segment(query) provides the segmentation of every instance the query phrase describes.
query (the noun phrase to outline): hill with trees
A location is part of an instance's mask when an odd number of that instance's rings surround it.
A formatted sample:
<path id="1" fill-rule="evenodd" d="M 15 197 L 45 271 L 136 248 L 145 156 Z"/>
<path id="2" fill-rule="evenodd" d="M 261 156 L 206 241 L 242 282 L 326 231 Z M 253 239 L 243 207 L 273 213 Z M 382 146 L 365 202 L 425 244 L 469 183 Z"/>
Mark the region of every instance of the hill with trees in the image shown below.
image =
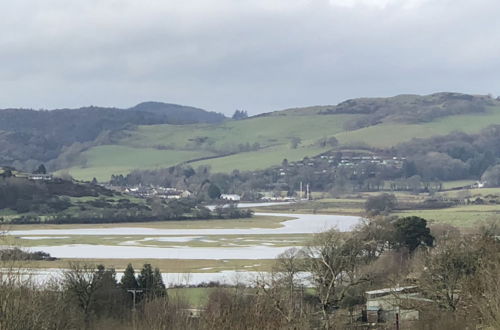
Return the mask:
<path id="1" fill-rule="evenodd" d="M 54 161 L 63 154 L 63 159 L 68 157 L 68 154 L 79 152 L 94 145 L 111 143 L 108 134 L 125 129 L 131 129 L 137 125 L 152 125 L 165 124 L 180 125 L 198 123 L 214 123 L 223 121 L 225 117 L 221 114 L 191 107 L 155 102 L 146 102 L 126 110 L 117 108 L 87 107 L 76 109 L 39 110 L 21 109 L 0 109 L 0 148 L 2 152 L 0 156 L 0 165 L 6 165 L 31 170 L 37 163 Z M 51 166 L 61 167 L 55 163 Z"/>
<path id="2" fill-rule="evenodd" d="M 67 168 L 76 178 L 87 179 L 94 177 L 106 181 L 114 174 L 127 174 L 136 169 L 150 170 L 164 168 L 186 163 L 195 168 L 199 166 L 210 166 L 213 172 L 230 173 L 234 170 L 245 171 L 261 170 L 281 164 L 282 160 L 297 161 L 333 150 L 368 150 L 374 152 L 388 150 L 414 138 L 427 138 L 459 131 L 470 134 L 476 134 L 490 125 L 500 122 L 500 101 L 488 96 L 475 96 L 452 93 L 440 93 L 426 96 L 403 95 L 390 98 L 364 99 L 349 100 L 336 106 L 326 106 L 284 110 L 247 118 L 237 118 L 216 124 L 194 124 L 183 126 L 165 124 L 153 125 L 143 125 L 110 133 L 108 142 L 85 149 L 68 162 L 60 158 L 56 168 Z"/>
<path id="3" fill-rule="evenodd" d="M 0 167 L 0 224 L 11 224 L 46 223 L 57 224 L 68 223 L 101 223 L 134 222 L 203 219 L 247 218 L 253 216 L 251 211 L 232 208 L 218 208 L 213 212 L 201 205 L 201 201 L 215 199 L 221 194 L 212 197 L 208 191 L 200 191 L 194 196 L 190 198 L 170 199 L 153 196 L 146 198 L 138 198 L 116 191 L 108 189 L 98 184 L 95 180 L 90 183 L 78 182 L 68 178 L 60 178 L 47 174 L 25 173 L 10 167 Z M 38 170 L 43 169 L 40 165 Z"/>
<path id="4" fill-rule="evenodd" d="M 193 167 L 210 166 L 212 172 L 230 173 L 234 170 L 247 171 L 261 170 L 280 165 L 283 159 L 294 162 L 331 151 L 367 150 L 371 152 L 402 150 L 396 146 L 416 138 L 427 138 L 459 131 L 469 134 L 477 134 L 488 126 L 500 122 L 500 101 L 489 96 L 448 93 L 437 93 L 425 96 L 403 95 L 386 98 L 365 98 L 349 100 L 334 106 L 318 106 L 283 110 L 246 118 L 246 111 L 236 111 L 234 119 L 226 119 L 222 115 L 195 108 L 155 102 L 145 102 L 129 109 L 101 108 L 92 107 L 73 110 L 36 111 L 30 110 L 0 110 L 0 165 L 9 165 L 32 171 L 43 161 L 50 171 L 67 171 L 76 178 L 90 180 L 95 177 L 101 181 L 108 181 L 112 175 L 125 175 L 135 170 L 151 170 L 186 164 Z"/>

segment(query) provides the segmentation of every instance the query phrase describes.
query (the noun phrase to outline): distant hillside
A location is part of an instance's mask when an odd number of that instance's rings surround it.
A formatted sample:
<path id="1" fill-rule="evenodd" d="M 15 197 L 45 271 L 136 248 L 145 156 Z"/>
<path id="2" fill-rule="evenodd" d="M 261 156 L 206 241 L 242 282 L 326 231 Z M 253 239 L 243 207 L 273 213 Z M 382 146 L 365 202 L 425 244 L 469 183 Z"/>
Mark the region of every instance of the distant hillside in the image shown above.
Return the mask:
<path id="1" fill-rule="evenodd" d="M 331 149 L 330 137 L 334 137 L 340 142 L 337 148 L 348 149 L 390 148 L 415 137 L 425 138 L 430 136 L 446 134 L 456 130 L 475 133 L 490 125 L 500 123 L 500 102 L 487 96 L 476 96 L 451 93 L 440 93 L 427 96 L 403 95 L 389 98 L 359 99 L 343 102 L 335 106 L 318 106 L 285 110 L 264 114 L 239 121 L 228 120 L 218 124 L 195 124 L 186 126 L 164 125 L 150 125 L 119 131 L 110 135 L 111 143 L 91 148 L 79 155 L 74 166 L 69 167 L 71 174 L 82 179 L 90 179 L 94 176 L 101 180 L 109 180 L 111 174 L 125 174 L 135 169 L 145 169 L 162 168 L 186 162 L 192 166 L 207 165 L 212 167 L 212 172 L 230 172 L 235 169 L 244 170 L 262 169 L 279 164 L 286 158 L 290 161 L 299 160 L 306 156 L 311 157 Z"/>
<path id="2" fill-rule="evenodd" d="M 135 111 L 146 112 L 168 117 L 167 118 L 169 124 L 181 124 L 204 123 L 219 123 L 226 119 L 224 115 L 216 112 L 209 112 L 205 110 L 193 107 L 157 102 L 143 102 L 127 110 Z"/>
<path id="3" fill-rule="evenodd" d="M 80 151 L 93 144 L 111 143 L 107 139 L 108 133 L 139 125 L 172 124 L 177 125 L 199 123 L 213 123 L 220 122 L 226 119 L 223 115 L 195 108 L 171 104 L 147 102 L 126 110 L 115 108 L 89 107 L 76 109 L 64 109 L 39 111 L 24 109 L 8 109 L 0 110 L 0 161 L 0 165 L 13 165 L 20 168 L 29 169 L 39 163 L 54 160 L 73 146 L 75 152 Z M 95 140 L 99 137 L 99 141 Z"/>
<path id="4" fill-rule="evenodd" d="M 365 98 L 348 100 L 337 105 L 316 106 L 290 109 L 268 113 L 241 120 L 226 119 L 223 115 L 191 107 L 155 102 L 145 102 L 128 109 L 90 107 L 72 110 L 39 111 L 15 109 L 0 110 L 0 165 L 10 165 L 30 171 L 43 162 L 49 170 L 69 170 L 75 177 L 90 180 L 94 177 L 106 181 L 113 174 L 126 174 L 135 169 L 164 168 L 186 162 L 193 166 L 208 165 L 212 167 L 212 172 L 230 172 L 235 169 L 244 170 L 263 169 L 280 163 L 285 158 L 291 161 L 314 156 L 333 148 L 331 141 L 339 141 L 337 148 L 348 149 L 390 148 L 416 137 L 423 138 L 446 134 L 456 130 L 474 134 L 487 126 L 500 123 L 500 101 L 487 96 L 452 93 L 438 93 L 426 96 L 402 95 L 386 98 Z"/>
<path id="5" fill-rule="evenodd" d="M 488 96 L 480 95 L 470 95 L 458 93 L 437 93 L 425 96 L 415 95 L 399 95 L 394 97 L 382 98 L 363 98 L 347 100 L 336 105 L 299 108 L 289 109 L 262 115 L 264 116 L 275 115 L 300 114 L 310 114 L 327 115 L 346 114 L 359 115 L 359 117 L 345 123 L 345 130 L 353 130 L 365 127 L 372 126 L 386 122 L 394 122 L 408 124 L 425 123 L 440 118 L 454 115 L 467 114 L 482 114 L 486 111 L 488 107 L 500 105 L 500 102 Z"/>

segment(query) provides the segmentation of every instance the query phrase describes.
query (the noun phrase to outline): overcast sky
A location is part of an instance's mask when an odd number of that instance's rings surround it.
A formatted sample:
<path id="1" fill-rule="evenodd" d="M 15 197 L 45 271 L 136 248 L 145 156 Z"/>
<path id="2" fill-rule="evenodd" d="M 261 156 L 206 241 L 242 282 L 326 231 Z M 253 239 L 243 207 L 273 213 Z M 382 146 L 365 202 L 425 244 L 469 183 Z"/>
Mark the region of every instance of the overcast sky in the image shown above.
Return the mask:
<path id="1" fill-rule="evenodd" d="M 60 108 L 92 105 L 128 107 L 143 101 L 152 100 L 191 105 L 228 114 L 241 108 L 252 114 L 291 107 L 321 104 L 334 104 L 349 98 L 368 96 L 390 96 L 403 93 L 425 94 L 440 91 L 453 91 L 500 95 L 500 2 L 495 0 L 124 0 L 16 0 L 0 2 L 0 107 Z"/>

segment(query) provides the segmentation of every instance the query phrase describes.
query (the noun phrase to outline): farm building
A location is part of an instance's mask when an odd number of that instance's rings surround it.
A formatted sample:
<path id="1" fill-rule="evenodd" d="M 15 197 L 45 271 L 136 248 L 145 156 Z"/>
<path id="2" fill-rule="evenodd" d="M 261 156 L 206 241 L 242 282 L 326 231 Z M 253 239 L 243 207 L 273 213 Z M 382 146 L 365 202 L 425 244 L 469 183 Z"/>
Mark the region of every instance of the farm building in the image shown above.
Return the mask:
<path id="1" fill-rule="evenodd" d="M 420 313 L 416 306 L 420 306 L 424 304 L 432 303 L 432 301 L 421 296 L 417 286 L 409 286 L 405 287 L 401 287 L 387 288 L 376 290 L 366 292 L 366 315 L 368 323 L 373 324 L 381 323 L 398 325 L 407 324 L 419 320 Z"/>
<path id="2" fill-rule="evenodd" d="M 220 197 L 221 200 L 232 201 L 239 201 L 241 200 L 241 196 L 236 194 L 222 194 Z"/>
<path id="3" fill-rule="evenodd" d="M 28 179 L 36 181 L 51 181 L 53 178 L 54 177 L 50 174 L 32 174 L 28 176 Z"/>

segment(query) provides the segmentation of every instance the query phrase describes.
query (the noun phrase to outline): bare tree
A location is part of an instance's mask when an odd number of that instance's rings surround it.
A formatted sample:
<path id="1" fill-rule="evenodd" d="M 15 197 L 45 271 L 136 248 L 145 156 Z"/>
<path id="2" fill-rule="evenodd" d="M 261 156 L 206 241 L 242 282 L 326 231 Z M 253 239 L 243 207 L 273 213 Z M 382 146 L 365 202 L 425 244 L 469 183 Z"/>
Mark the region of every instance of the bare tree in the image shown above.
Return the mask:
<path id="1" fill-rule="evenodd" d="M 85 323 L 89 324 L 92 312 L 92 308 L 98 288 L 98 283 L 96 275 L 96 267 L 92 265 L 76 263 L 69 263 L 69 269 L 63 273 L 63 281 L 64 289 L 76 300 L 77 304 L 83 312 Z"/>
<path id="2" fill-rule="evenodd" d="M 354 286 L 358 285 L 367 281 L 369 278 L 359 273 L 360 267 L 363 263 L 363 246 L 361 241 L 349 233 L 342 233 L 334 229 L 331 230 L 317 235 L 312 242 L 305 250 L 307 256 L 306 263 L 306 268 L 311 274 L 311 280 L 316 290 L 319 302 L 323 321 L 323 325 L 325 329 L 330 329 L 332 325 L 331 321 L 334 309 L 338 308 L 347 291 Z"/>
<path id="3" fill-rule="evenodd" d="M 304 284 L 300 276 L 304 266 L 304 253 L 296 248 L 291 248 L 278 256 L 272 269 L 269 274 L 263 274 L 256 280 L 255 284 L 259 293 L 272 302 L 273 309 L 284 319 L 286 324 L 290 325 L 296 325 L 307 321 L 304 319 L 307 313 L 304 301 Z"/>

